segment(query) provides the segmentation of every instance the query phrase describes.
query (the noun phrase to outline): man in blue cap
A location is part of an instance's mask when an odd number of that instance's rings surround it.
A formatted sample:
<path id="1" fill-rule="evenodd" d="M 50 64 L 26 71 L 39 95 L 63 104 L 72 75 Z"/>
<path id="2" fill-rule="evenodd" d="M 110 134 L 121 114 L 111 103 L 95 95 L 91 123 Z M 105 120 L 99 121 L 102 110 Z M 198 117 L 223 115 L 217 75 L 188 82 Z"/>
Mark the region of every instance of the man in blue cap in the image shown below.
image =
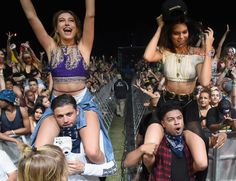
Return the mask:
<path id="1" fill-rule="evenodd" d="M 14 102 L 15 104 L 16 95 L 13 90 L 5 89 L 1 91 L 0 92 L 0 123 L 1 137 L 2 141 L 0 141 L 0 146 L 3 150 L 7 152 L 15 164 L 17 164 L 20 154 L 18 148 L 16 144 L 22 141 L 26 142 L 26 140 L 21 140 L 27 138 L 26 136 L 28 136 L 30 132 L 30 123 L 28 114 L 27 110 L 23 107 L 15 105 Z M 12 142 L 10 138 L 14 138 L 18 140 L 18 142 L 13 140 Z"/>

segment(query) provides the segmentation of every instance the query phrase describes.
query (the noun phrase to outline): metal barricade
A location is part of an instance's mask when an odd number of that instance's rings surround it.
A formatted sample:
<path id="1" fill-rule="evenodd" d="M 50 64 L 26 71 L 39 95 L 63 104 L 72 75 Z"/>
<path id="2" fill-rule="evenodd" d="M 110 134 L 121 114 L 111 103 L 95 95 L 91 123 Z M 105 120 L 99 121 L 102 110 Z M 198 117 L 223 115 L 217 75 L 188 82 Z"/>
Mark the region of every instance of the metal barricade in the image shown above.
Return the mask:
<path id="1" fill-rule="evenodd" d="M 126 107 L 128 112 L 125 117 L 125 143 L 124 148 L 123 159 L 124 159 L 127 153 L 135 149 L 136 147 L 135 143 L 137 132 L 138 134 L 139 125 L 144 114 L 147 110 L 147 108 L 143 105 L 148 96 L 138 89 L 133 86 L 131 86 L 131 90 L 126 103 Z M 133 179 L 136 174 L 137 170 L 137 168 L 130 168 L 126 169 L 121 166 L 122 172 L 122 181 L 129 181 Z M 130 84 L 133 85 L 133 83 Z"/>
<path id="2" fill-rule="evenodd" d="M 133 116 L 134 130 L 133 130 L 135 138 L 138 132 L 139 125 L 144 114 L 147 110 L 147 109 L 144 105 L 145 100 L 148 99 L 148 96 L 138 89 L 134 87 L 132 87 L 132 104 Z"/>
<path id="3" fill-rule="evenodd" d="M 208 175 L 206 180 L 209 181 L 236 181 L 236 132 L 231 132 L 229 133 L 228 134 L 228 138 L 223 147 L 219 149 L 210 149 L 209 152 L 209 162 Z"/>
<path id="4" fill-rule="evenodd" d="M 113 86 L 113 81 L 110 81 L 110 82 L 103 86 L 99 91 L 95 93 L 95 101 L 98 105 L 99 108 L 101 112 L 104 123 L 105 126 L 107 130 L 109 130 L 114 116 L 114 103 L 113 98 L 110 94 L 111 90 L 111 86 Z"/>

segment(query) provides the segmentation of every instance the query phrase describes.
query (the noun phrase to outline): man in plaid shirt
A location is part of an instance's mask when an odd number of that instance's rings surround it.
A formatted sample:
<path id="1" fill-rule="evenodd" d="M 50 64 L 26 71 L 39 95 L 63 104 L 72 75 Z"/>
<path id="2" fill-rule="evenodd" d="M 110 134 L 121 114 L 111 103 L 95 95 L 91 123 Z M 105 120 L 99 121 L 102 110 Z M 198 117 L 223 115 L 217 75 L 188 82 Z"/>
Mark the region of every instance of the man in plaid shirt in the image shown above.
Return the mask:
<path id="1" fill-rule="evenodd" d="M 143 157 L 144 164 L 150 169 L 151 173 L 151 181 L 190 181 L 194 180 L 193 165 L 193 160 L 190 152 L 185 142 L 183 134 L 184 124 L 182 110 L 179 105 L 172 102 L 170 103 L 167 102 L 166 105 L 161 108 L 159 115 L 160 119 L 162 120 L 161 123 L 165 131 L 165 136 L 164 136 L 160 145 L 156 153 L 152 155 L 145 154 Z"/>

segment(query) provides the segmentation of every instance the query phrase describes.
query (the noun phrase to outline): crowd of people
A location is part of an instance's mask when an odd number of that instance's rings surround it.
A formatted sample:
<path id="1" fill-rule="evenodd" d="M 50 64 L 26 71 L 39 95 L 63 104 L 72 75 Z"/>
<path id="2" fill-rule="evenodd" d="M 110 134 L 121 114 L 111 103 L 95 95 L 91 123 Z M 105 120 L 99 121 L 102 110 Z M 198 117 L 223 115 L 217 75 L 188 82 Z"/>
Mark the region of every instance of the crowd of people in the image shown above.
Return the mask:
<path id="1" fill-rule="evenodd" d="M 103 56 L 99 58 L 91 56 L 94 38 L 95 0 L 85 0 L 85 14 L 82 26 L 80 21 L 74 12 L 67 10 L 61 10 L 55 13 L 53 19 L 53 33 L 49 34 L 38 16 L 31 0 L 20 0 L 21 6 L 30 25 L 44 51 L 37 55 L 32 48 L 29 41 L 22 42 L 18 48 L 13 41 L 15 34 L 10 32 L 6 33 L 7 39 L 6 48 L 0 50 L 0 154 L 1 161 L 0 168 L 0 180 L 24 181 L 31 180 L 42 180 L 46 181 L 57 180 L 105 180 L 107 176 L 114 175 L 118 172 L 111 141 L 102 119 L 101 111 L 94 99 L 94 94 L 104 85 L 116 79 L 112 91 L 116 99 L 116 115 L 123 117 L 129 87 L 116 68 L 115 63 L 108 60 Z M 143 58 L 135 65 L 137 78 L 135 86 L 150 97 L 144 104 L 148 109 L 148 113 L 144 115 L 140 125 L 136 144 L 137 148 L 126 155 L 123 165 L 127 167 L 142 165 L 142 173 L 138 175 L 138 180 L 191 180 L 204 181 L 207 175 L 208 167 L 208 148 L 222 148 L 227 138 L 227 131 L 236 130 L 236 69 L 235 65 L 236 49 L 232 46 L 222 48 L 230 29 L 228 24 L 216 50 L 214 46 L 214 31 L 209 27 L 204 30 L 202 24 L 191 19 L 188 15 L 188 8 L 182 0 L 171 1 L 167 0 L 162 6 L 162 14 L 157 17 L 157 29 L 144 51 Z"/>

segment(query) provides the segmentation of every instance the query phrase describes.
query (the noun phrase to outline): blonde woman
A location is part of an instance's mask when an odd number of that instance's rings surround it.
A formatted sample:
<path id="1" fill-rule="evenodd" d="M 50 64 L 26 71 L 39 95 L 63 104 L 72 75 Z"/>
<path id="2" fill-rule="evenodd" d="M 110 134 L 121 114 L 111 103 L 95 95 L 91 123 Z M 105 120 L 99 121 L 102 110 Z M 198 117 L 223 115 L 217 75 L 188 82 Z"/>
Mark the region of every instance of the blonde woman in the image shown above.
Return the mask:
<path id="1" fill-rule="evenodd" d="M 64 154 L 61 149 L 57 146 L 48 144 L 43 146 L 39 148 L 29 146 L 25 144 L 21 147 L 22 152 L 22 156 L 19 162 L 18 169 L 18 181 L 67 181 L 68 179 L 68 167 L 66 159 Z"/>

